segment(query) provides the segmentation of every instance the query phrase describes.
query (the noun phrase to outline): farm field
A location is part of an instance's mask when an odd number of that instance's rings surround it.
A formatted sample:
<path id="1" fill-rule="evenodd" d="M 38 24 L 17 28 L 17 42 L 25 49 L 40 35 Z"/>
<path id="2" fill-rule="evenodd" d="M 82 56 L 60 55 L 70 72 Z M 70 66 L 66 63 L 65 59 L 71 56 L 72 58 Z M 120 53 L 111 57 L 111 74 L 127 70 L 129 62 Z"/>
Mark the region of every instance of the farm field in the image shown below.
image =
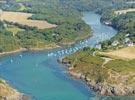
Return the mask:
<path id="1" fill-rule="evenodd" d="M 102 54 L 110 57 L 112 57 L 124 59 L 129 59 L 130 60 L 135 59 L 135 46 L 131 46 L 133 47 L 127 47 L 122 49 L 109 52 L 104 53 Z"/>
<path id="2" fill-rule="evenodd" d="M 118 14 L 125 14 L 129 12 L 135 12 L 135 8 L 130 9 L 132 8 L 124 10 L 118 10 L 113 13 Z"/>
<path id="3" fill-rule="evenodd" d="M 0 3 L 6 3 L 6 1 L 2 0 L 0 0 Z"/>
<path id="4" fill-rule="evenodd" d="M 24 25 L 27 25 L 32 27 L 36 27 L 40 29 L 43 29 L 56 27 L 56 25 L 48 23 L 49 22 L 37 20 L 33 20 L 27 19 L 33 15 L 34 14 L 29 13 L 15 12 L 13 12 L 3 11 L 1 15 L 1 20 L 5 20 L 10 22 L 17 23 Z"/>
<path id="5" fill-rule="evenodd" d="M 130 2 L 126 2 L 129 4 L 135 4 L 135 1 L 128 1 Z"/>

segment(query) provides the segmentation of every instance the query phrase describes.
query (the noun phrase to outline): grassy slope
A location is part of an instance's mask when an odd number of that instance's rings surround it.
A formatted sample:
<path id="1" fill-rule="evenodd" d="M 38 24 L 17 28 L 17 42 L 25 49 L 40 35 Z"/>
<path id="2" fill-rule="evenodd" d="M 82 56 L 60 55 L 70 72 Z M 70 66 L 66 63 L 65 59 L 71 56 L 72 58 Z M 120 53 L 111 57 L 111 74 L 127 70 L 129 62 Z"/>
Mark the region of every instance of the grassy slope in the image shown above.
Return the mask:
<path id="1" fill-rule="evenodd" d="M 95 81 L 102 81 L 102 79 L 105 79 L 103 78 L 107 76 L 102 73 L 102 69 L 101 67 L 104 61 L 103 59 L 97 56 L 93 56 L 92 54 L 93 52 L 89 50 L 84 50 L 86 51 L 80 50 L 82 51 L 79 51 L 73 54 L 68 56 L 63 59 L 63 62 L 67 62 L 71 65 L 68 67 L 73 67 L 71 68 L 72 70 L 73 71 L 77 73 L 83 73 L 81 74 L 85 75 L 91 79 Z"/>
<path id="2" fill-rule="evenodd" d="M 15 35 L 19 32 L 24 31 L 23 29 L 13 26 L 9 26 L 11 27 L 7 27 L 6 30 L 13 33 L 13 35 Z"/>
<path id="3" fill-rule="evenodd" d="M 113 58 L 126 59 L 124 60 L 128 59 L 126 60 L 130 59 L 129 60 L 135 59 L 135 46 L 131 46 L 133 47 L 127 47 L 120 49 L 113 51 L 115 50 L 112 50 L 108 52 L 104 52 L 100 53 L 102 54 L 109 57 Z"/>
<path id="4" fill-rule="evenodd" d="M 121 84 L 122 87 L 134 86 L 135 84 L 135 60 L 130 60 L 114 59 L 110 61 L 109 61 L 105 64 L 104 65 L 105 60 L 101 56 L 93 55 L 93 53 L 92 51 L 88 49 L 89 50 L 82 50 L 75 53 L 64 58 L 63 61 L 71 65 L 68 67 L 72 68 L 69 70 L 72 71 L 76 73 L 81 73 L 91 80 L 97 83 L 101 83 L 110 85 L 111 86 L 116 86 L 118 88 L 117 86 L 120 86 L 116 84 Z"/>

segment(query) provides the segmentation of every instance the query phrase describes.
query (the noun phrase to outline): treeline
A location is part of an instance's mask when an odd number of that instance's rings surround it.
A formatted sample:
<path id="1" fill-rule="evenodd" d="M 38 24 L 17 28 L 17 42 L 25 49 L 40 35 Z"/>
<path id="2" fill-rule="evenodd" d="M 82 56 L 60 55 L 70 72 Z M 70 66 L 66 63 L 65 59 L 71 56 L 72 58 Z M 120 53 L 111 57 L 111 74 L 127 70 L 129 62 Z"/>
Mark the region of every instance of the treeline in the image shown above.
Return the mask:
<path id="1" fill-rule="evenodd" d="M 0 54 L 2 52 L 15 50 L 19 48 L 19 45 L 15 37 L 13 37 L 11 32 L 6 31 L 4 26 L 4 22 L 0 22 Z"/>

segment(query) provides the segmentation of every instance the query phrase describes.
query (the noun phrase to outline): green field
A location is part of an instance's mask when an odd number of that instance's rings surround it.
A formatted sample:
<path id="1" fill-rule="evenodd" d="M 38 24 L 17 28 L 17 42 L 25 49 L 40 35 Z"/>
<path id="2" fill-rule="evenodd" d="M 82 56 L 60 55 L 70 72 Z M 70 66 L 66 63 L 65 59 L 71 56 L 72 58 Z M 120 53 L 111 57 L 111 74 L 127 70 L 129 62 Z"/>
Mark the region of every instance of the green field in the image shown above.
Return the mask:
<path id="1" fill-rule="evenodd" d="M 24 30 L 14 26 L 12 26 L 5 29 L 10 32 L 11 32 L 15 35 L 19 32 L 24 31 Z"/>

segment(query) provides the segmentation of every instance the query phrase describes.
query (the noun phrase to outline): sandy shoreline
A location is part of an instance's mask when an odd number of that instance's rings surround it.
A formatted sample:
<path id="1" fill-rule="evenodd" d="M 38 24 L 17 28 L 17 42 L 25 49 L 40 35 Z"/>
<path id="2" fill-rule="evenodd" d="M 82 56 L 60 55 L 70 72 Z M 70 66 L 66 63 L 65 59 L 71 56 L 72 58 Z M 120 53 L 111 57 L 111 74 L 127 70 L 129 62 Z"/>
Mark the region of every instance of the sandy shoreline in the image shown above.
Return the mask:
<path id="1" fill-rule="evenodd" d="M 10 54 L 21 52 L 23 51 L 27 51 L 27 49 L 23 48 L 19 48 L 21 49 L 18 49 L 14 51 L 4 52 L 0 53 L 0 56 Z"/>
<path id="2" fill-rule="evenodd" d="M 56 45 L 57 46 L 52 47 L 54 46 L 50 47 L 40 48 L 27 48 L 29 49 L 25 48 L 21 48 L 14 51 L 4 52 L 0 53 L 0 56 L 5 55 L 17 53 L 25 51 L 40 51 L 52 49 L 56 48 L 60 48 L 60 46 Z"/>
<path id="3" fill-rule="evenodd" d="M 13 86 L 9 85 L 10 84 L 5 81 L 6 80 L 0 79 L 0 100 L 30 100 L 30 97 L 26 95 L 23 93 L 18 92 L 16 89 L 12 88 L 12 87 Z M 2 91 L 3 91 L 3 92 L 2 93 Z"/>
<path id="4" fill-rule="evenodd" d="M 53 49 L 62 47 L 58 45 L 53 46 L 51 47 L 52 46 L 48 47 L 42 48 L 31 48 L 25 50 L 32 51 L 40 51 Z"/>

